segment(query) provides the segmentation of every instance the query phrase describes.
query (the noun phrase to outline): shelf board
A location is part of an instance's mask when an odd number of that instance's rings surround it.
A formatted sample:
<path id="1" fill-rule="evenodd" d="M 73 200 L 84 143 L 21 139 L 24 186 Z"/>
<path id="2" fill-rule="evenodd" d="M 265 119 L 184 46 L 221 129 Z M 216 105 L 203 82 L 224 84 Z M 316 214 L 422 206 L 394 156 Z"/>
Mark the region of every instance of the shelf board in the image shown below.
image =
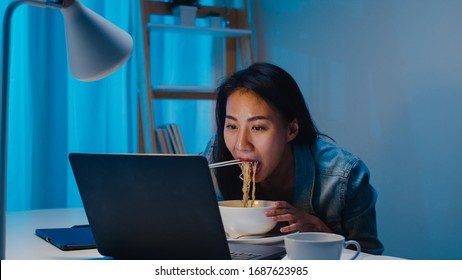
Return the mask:
<path id="1" fill-rule="evenodd" d="M 158 85 L 153 87 L 153 91 L 177 92 L 207 92 L 211 93 L 215 91 L 216 87 L 212 86 L 188 86 L 168 85 Z"/>
<path id="2" fill-rule="evenodd" d="M 182 33 L 189 33 L 193 32 L 199 35 L 207 35 L 227 37 L 236 37 L 249 36 L 252 34 L 251 30 L 244 29 L 222 28 L 216 28 L 193 26 L 182 25 L 170 24 L 166 24 L 148 23 L 147 28 L 152 30 L 153 29 L 164 31 Z"/>
<path id="3" fill-rule="evenodd" d="M 216 93 L 202 92 L 193 92 L 195 93 L 187 92 L 162 92 L 158 91 L 160 92 L 153 92 L 155 99 L 181 99 L 186 100 L 184 99 L 197 100 L 215 100 L 216 98 Z"/>
<path id="4" fill-rule="evenodd" d="M 152 91 L 154 98 L 161 99 L 193 99 L 212 100 L 216 99 L 215 87 L 203 86 L 170 86 L 160 85 L 155 87 L 154 87 Z"/>

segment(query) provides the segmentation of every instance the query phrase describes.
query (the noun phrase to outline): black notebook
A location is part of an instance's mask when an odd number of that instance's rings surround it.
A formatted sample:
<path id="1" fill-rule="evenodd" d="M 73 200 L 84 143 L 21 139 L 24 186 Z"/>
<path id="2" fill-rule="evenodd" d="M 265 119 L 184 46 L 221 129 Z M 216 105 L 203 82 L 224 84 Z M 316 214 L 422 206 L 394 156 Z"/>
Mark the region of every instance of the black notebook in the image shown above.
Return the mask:
<path id="1" fill-rule="evenodd" d="M 84 225 L 82 226 L 76 226 L 68 228 L 48 228 L 36 229 L 35 234 L 46 241 L 60 249 L 64 251 L 74 250 L 89 249 L 96 249 L 96 244 L 91 229 L 89 225 Z"/>

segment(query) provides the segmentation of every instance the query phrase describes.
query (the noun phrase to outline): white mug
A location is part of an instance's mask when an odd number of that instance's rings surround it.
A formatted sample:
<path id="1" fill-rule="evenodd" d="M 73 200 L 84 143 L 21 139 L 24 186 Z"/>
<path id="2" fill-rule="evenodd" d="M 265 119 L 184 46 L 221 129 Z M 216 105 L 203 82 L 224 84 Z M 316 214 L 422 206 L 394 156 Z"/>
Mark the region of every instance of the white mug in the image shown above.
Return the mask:
<path id="1" fill-rule="evenodd" d="M 292 260 L 340 260 L 343 249 L 350 245 L 356 246 L 356 253 L 349 259 L 356 259 L 362 249 L 359 243 L 353 240 L 345 241 L 345 238 L 341 235 L 331 233 L 317 232 L 301 232 L 288 235 L 284 237 L 284 242 L 287 255 L 287 259 Z"/>

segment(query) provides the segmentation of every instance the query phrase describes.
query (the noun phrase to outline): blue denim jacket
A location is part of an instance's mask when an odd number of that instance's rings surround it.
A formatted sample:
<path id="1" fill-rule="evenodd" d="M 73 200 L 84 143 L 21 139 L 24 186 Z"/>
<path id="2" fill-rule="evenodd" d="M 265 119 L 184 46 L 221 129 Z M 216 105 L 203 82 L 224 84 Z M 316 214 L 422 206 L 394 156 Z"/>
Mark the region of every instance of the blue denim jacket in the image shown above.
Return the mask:
<path id="1" fill-rule="evenodd" d="M 342 235 L 348 240 L 355 240 L 359 242 L 363 252 L 374 254 L 382 254 L 384 248 L 377 236 L 375 204 L 377 197 L 377 193 L 369 183 L 369 171 L 365 164 L 357 157 L 335 145 L 319 138 L 313 146 L 303 145 L 293 145 L 293 151 L 295 162 L 295 177 L 293 206 L 318 217 L 332 230 L 336 233 Z M 213 155 L 214 141 L 211 141 L 203 155 L 208 158 L 209 162 L 213 162 Z M 224 199 L 215 183 L 215 188 L 218 200 Z"/>
<path id="2" fill-rule="evenodd" d="M 314 146 L 303 145 L 305 146 L 294 145 L 295 171 L 294 200 L 294 206 L 318 217 L 328 225 L 335 233 L 343 235 L 348 240 L 357 240 L 361 245 L 362 251 L 373 254 L 382 254 L 384 248 L 377 236 L 375 204 L 377 197 L 377 193 L 369 182 L 369 170 L 359 158 L 331 143 L 318 138 Z"/>

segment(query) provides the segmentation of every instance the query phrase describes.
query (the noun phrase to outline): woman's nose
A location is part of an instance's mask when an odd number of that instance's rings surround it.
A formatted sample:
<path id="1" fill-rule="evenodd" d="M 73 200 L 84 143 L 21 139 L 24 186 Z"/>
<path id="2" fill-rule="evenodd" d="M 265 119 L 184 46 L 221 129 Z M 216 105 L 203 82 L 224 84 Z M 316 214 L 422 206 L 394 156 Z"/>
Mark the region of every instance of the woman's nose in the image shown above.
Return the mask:
<path id="1" fill-rule="evenodd" d="M 249 151 L 252 149 L 252 145 L 247 133 L 245 131 L 241 131 L 238 136 L 236 143 L 235 148 L 240 151 Z"/>

